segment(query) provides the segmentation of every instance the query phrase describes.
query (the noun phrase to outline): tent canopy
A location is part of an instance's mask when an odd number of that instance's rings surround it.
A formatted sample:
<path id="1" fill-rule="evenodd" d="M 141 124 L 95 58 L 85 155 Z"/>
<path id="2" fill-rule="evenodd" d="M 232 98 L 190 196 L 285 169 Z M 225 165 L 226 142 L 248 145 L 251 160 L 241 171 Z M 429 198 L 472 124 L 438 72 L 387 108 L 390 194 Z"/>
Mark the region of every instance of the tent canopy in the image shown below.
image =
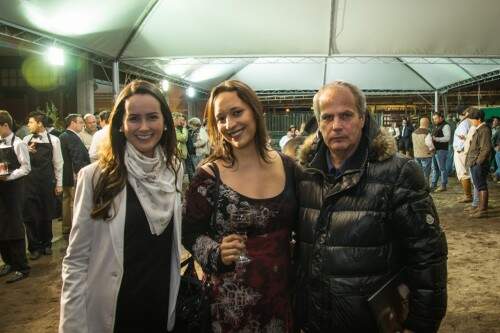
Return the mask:
<path id="1" fill-rule="evenodd" d="M 355 83 L 365 90 L 412 91 L 431 91 L 443 89 L 453 84 L 500 70 L 500 43 L 494 42 L 500 34 L 500 2 L 496 0 L 483 0 L 479 3 L 468 0 L 429 0 L 415 1 L 383 0 L 376 1 L 356 0 L 256 0 L 252 1 L 218 0 L 9 0 L 0 2 L 0 20 L 3 24 L 53 37 L 63 45 L 70 45 L 112 59 L 146 69 L 164 76 L 183 80 L 199 88 L 208 89 L 225 79 L 234 78 L 247 82 L 258 91 L 315 90 L 325 82 L 341 79 Z"/>

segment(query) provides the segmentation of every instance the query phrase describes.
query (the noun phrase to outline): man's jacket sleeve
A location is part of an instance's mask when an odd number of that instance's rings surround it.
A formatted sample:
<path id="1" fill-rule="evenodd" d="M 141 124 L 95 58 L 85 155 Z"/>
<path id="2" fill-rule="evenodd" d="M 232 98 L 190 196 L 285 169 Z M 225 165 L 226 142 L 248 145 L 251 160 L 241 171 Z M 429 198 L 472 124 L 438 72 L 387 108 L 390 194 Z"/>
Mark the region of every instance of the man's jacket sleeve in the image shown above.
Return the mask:
<path id="1" fill-rule="evenodd" d="M 414 161 L 410 159 L 402 168 L 395 185 L 393 201 L 394 207 L 392 223 L 403 248 L 403 258 L 406 268 L 406 281 L 410 290 L 409 314 L 404 327 L 415 332 L 437 332 L 441 321 L 446 312 L 447 302 L 447 244 L 444 232 L 439 225 L 439 219 L 436 209 L 425 182 L 425 178 L 420 168 Z"/>

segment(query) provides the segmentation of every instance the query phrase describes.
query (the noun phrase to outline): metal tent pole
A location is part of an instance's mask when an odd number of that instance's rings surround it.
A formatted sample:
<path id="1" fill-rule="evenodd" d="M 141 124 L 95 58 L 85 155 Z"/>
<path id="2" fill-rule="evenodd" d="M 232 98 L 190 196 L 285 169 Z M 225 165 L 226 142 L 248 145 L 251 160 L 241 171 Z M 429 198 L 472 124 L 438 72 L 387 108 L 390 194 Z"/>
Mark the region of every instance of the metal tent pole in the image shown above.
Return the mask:
<path id="1" fill-rule="evenodd" d="M 437 90 L 435 90 L 434 95 L 434 112 L 438 112 L 438 107 L 439 95 Z"/>
<path id="2" fill-rule="evenodd" d="M 118 61 L 114 61 L 112 67 L 112 80 L 113 92 L 114 100 L 116 100 L 118 96 L 120 88 L 119 87 L 119 63 Z"/>

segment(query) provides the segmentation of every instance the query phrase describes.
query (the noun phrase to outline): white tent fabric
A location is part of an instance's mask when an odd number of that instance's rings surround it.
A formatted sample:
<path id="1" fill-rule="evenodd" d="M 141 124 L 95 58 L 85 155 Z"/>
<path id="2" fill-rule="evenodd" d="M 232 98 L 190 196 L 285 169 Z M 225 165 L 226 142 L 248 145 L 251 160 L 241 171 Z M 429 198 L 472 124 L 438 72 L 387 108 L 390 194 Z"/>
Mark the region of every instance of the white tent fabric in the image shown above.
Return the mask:
<path id="1" fill-rule="evenodd" d="M 50 36 L 66 45 L 75 46 L 93 53 L 150 70 L 158 74 L 179 79 L 202 89 L 209 89 L 226 78 L 235 78 L 247 82 L 257 91 L 294 90 L 315 90 L 325 82 L 340 79 L 348 80 L 367 90 L 433 91 L 457 82 L 500 70 L 500 43 L 494 42 L 500 34 L 500 1 L 496 0 L 433 0 L 411 1 L 389 0 L 370 1 L 362 0 L 260 0 L 248 1 L 226 0 L 4 0 L 0 2 L 0 23 Z"/>

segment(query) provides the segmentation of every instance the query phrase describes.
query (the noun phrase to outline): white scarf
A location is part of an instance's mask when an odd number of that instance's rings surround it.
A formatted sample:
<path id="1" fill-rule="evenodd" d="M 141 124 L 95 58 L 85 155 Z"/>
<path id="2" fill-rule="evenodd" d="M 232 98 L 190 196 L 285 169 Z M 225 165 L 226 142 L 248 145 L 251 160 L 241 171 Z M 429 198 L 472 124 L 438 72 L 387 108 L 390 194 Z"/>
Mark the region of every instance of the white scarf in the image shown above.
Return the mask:
<path id="1" fill-rule="evenodd" d="M 144 211 L 150 227 L 151 233 L 155 235 L 160 235 L 165 230 L 172 218 L 174 210 L 176 191 L 175 173 L 167 167 L 166 158 L 160 146 L 156 147 L 153 158 L 146 157 L 133 147 L 133 145 L 127 142 L 124 159 L 128 174 L 128 180 L 135 192 Z"/>

